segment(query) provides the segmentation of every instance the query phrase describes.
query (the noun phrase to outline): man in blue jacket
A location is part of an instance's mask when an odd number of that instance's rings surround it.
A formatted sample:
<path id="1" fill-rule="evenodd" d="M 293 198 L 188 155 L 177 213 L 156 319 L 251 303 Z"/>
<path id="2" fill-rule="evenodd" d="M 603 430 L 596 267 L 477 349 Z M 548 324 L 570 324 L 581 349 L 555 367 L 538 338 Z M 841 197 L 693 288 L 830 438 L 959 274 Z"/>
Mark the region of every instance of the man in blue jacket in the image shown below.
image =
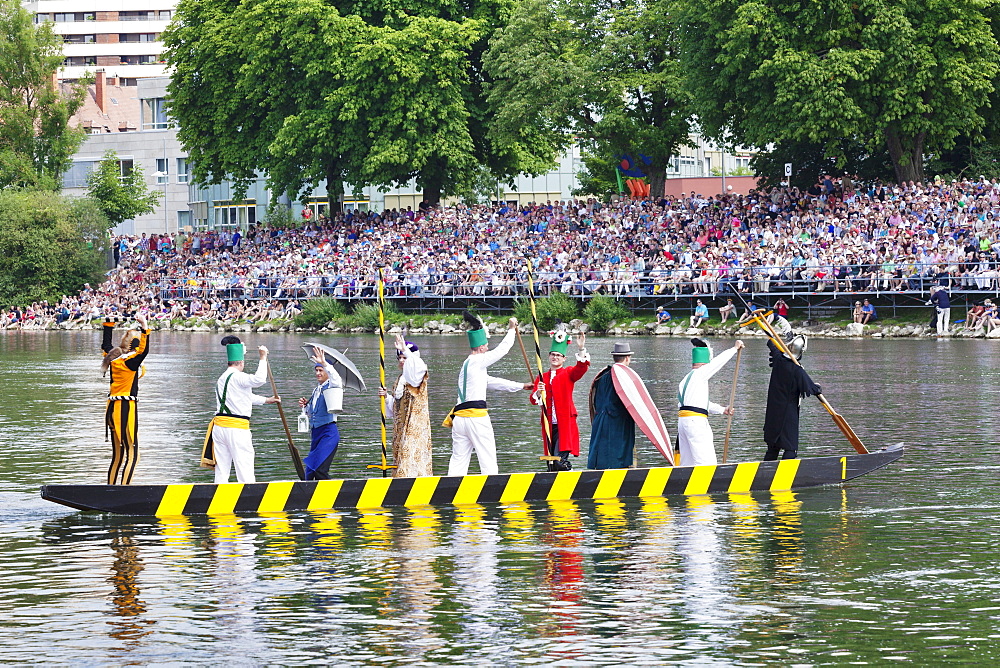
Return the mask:
<path id="1" fill-rule="evenodd" d="M 934 305 L 936 309 L 936 330 L 938 336 L 943 336 L 948 333 L 950 325 L 950 298 L 946 286 L 932 287 L 931 297 L 927 305 Z"/>

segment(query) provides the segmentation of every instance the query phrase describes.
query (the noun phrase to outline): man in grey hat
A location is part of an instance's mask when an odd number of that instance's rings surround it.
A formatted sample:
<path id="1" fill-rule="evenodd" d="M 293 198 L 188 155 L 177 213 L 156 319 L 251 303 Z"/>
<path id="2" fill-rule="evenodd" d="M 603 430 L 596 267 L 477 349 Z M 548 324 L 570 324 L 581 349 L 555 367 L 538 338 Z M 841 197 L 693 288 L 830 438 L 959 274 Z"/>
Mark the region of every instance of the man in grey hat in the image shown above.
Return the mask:
<path id="1" fill-rule="evenodd" d="M 589 469 L 603 469 L 626 468 L 634 464 L 635 422 L 615 389 L 611 364 L 599 372 L 591 386 L 589 402 L 592 426 L 587 465 Z M 613 363 L 629 367 L 632 353 L 628 342 L 615 342 L 612 352 Z"/>

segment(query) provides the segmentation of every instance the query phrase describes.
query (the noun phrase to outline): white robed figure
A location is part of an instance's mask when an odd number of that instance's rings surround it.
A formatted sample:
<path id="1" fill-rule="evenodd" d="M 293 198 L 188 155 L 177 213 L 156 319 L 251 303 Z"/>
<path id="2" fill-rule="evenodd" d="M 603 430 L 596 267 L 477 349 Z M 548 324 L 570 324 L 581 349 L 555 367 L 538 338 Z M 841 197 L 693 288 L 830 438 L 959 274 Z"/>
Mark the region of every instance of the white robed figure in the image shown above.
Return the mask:
<path id="1" fill-rule="evenodd" d="M 732 406 L 724 407 L 709 400 L 709 380 L 745 345 L 739 339 L 733 347 L 713 357 L 711 348 L 702 339 L 692 339 L 692 369 L 678 385 L 678 436 L 680 451 L 680 465 L 686 466 L 717 465 L 718 461 L 714 446 L 714 435 L 708 419 L 709 414 L 731 414 Z"/>

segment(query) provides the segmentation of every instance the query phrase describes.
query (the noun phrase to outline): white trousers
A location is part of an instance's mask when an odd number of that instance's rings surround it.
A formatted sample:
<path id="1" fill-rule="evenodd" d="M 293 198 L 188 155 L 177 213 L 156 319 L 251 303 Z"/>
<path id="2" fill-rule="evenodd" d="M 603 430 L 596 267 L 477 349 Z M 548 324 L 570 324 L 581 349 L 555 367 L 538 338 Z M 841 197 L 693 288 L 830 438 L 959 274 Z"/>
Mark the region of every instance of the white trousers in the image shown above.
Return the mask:
<path id="1" fill-rule="evenodd" d="M 714 446 L 714 436 L 708 419 L 702 416 L 692 417 L 678 417 L 678 433 L 681 456 L 681 466 L 717 465 L 718 461 Z"/>
<path id="2" fill-rule="evenodd" d="M 467 474 L 471 458 L 472 452 L 476 453 L 481 474 L 498 474 L 498 469 L 494 431 L 489 416 L 482 417 L 453 417 L 452 435 L 453 449 L 449 465 L 448 476 L 462 476 Z"/>
<path id="3" fill-rule="evenodd" d="M 255 454 L 250 430 L 215 426 L 212 431 L 215 462 L 215 484 L 229 483 L 230 471 L 231 467 L 235 466 L 238 483 L 255 483 L 254 464 Z"/>
<path id="4" fill-rule="evenodd" d="M 938 335 L 942 335 L 948 333 L 950 324 L 950 308 L 936 308 L 937 320 L 937 325 L 936 330 Z"/>

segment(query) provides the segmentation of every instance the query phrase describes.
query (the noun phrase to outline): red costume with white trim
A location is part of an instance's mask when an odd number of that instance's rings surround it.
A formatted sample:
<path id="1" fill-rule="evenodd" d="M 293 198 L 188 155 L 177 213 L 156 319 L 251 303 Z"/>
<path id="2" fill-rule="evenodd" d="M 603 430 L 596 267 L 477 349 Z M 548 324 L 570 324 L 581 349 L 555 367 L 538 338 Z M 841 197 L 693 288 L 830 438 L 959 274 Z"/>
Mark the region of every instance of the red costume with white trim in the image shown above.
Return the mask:
<path id="1" fill-rule="evenodd" d="M 577 363 L 569 367 L 563 367 L 554 371 L 550 369 L 533 381 L 537 389 L 540 379 L 544 386 L 547 414 L 552 417 L 554 408 L 554 421 L 558 428 L 558 451 L 568 451 L 574 456 L 580 456 L 580 438 L 577 423 L 577 409 L 573 400 L 574 384 L 584 376 L 589 369 L 590 364 L 589 355 L 584 362 L 578 357 Z M 532 393 L 530 399 L 533 404 L 538 405 L 537 393 Z M 542 423 L 543 440 L 545 440 L 545 427 Z M 547 452 L 551 451 L 546 440 Z"/>

